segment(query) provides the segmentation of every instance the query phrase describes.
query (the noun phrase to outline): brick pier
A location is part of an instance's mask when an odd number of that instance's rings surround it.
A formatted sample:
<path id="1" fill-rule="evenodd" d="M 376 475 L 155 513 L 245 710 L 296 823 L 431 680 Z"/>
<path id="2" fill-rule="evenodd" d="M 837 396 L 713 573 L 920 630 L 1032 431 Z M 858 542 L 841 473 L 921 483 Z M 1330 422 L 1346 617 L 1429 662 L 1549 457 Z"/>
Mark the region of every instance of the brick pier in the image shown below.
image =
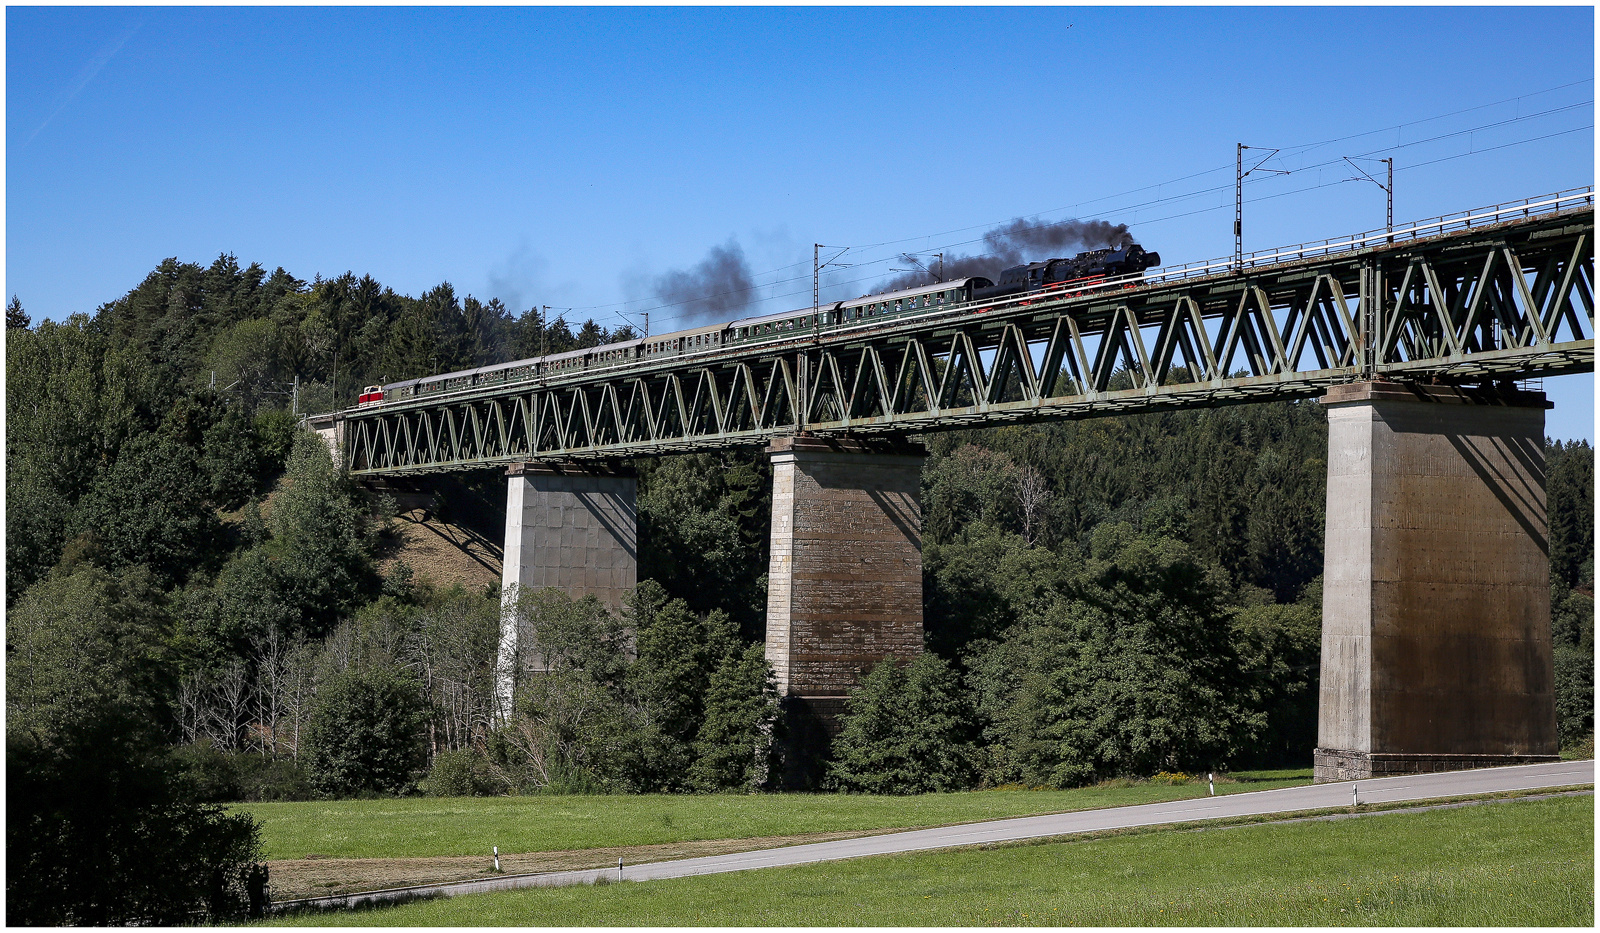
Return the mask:
<path id="1" fill-rule="evenodd" d="M 911 444 L 793 437 L 778 438 L 767 448 L 773 467 L 772 531 L 768 585 L 766 652 L 789 711 L 790 727 L 811 735 L 794 738 L 800 745 L 832 737 L 847 694 L 865 673 L 886 657 L 912 659 L 923 650 L 920 487 L 924 448 Z"/>

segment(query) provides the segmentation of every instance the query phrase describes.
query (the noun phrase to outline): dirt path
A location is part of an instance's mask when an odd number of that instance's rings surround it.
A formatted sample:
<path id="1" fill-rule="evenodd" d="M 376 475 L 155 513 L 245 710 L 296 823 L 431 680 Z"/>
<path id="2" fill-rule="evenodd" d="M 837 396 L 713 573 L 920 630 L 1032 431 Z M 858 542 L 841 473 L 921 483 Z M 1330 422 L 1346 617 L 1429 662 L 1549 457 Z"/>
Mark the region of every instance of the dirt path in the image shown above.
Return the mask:
<path id="1" fill-rule="evenodd" d="M 492 856 L 478 856 L 395 859 L 342 859 L 317 857 L 268 861 L 273 900 L 280 901 L 412 885 L 494 877 Z M 890 830 L 822 833 L 726 840 L 710 840 L 663 844 L 500 855 L 501 871 L 506 874 L 614 867 L 619 857 L 628 865 L 683 858 L 734 853 L 791 845 L 862 837 Z"/>

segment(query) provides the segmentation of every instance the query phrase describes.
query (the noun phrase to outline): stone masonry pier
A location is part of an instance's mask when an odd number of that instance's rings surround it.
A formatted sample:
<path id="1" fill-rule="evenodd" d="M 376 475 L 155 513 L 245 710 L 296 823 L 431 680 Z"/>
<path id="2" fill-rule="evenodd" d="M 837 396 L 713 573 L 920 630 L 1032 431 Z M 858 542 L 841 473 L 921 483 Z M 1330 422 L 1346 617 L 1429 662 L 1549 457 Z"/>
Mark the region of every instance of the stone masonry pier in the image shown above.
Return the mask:
<path id="1" fill-rule="evenodd" d="M 502 587 L 507 599 L 552 587 L 574 598 L 593 595 L 616 613 L 637 583 L 637 477 L 623 470 L 592 466 L 576 467 L 541 464 L 513 464 L 509 469 Z M 510 713 L 519 635 L 514 612 L 503 613 L 497 680 L 497 697 L 502 718 Z"/>
<path id="2" fill-rule="evenodd" d="M 1326 781 L 1557 760 L 1550 620 L 1543 445 L 1545 400 L 1542 393 L 1413 386 L 1376 382 L 1333 387 L 1321 400 L 1330 418 L 1322 652 L 1316 780 Z"/>
<path id="3" fill-rule="evenodd" d="M 773 466 L 772 523 L 765 652 L 775 671 L 778 689 L 792 709 L 798 704 L 826 732 L 832 733 L 848 693 L 866 672 L 885 658 L 915 658 L 923 649 L 920 486 L 925 449 L 909 444 L 800 437 L 776 438 L 767 449 Z"/>

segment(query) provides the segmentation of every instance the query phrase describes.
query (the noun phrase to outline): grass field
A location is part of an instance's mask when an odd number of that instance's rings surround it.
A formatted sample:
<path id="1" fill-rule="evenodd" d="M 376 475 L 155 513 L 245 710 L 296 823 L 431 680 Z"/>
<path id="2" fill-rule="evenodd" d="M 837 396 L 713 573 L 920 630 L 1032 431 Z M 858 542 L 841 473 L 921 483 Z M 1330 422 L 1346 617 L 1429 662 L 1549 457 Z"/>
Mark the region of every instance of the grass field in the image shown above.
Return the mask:
<path id="1" fill-rule="evenodd" d="M 1208 794 L 1204 778 L 1184 785 L 1114 783 L 1066 791 L 1005 790 L 898 797 L 832 794 L 544 796 L 484 798 L 420 798 L 237 805 L 235 810 L 254 814 L 262 824 L 267 859 L 299 859 L 314 854 L 329 858 L 403 858 L 484 855 L 497 845 L 502 853 L 518 853 L 929 826 L 988 819 L 1184 799 Z M 1219 795 L 1310 783 L 1310 770 L 1236 773 L 1233 783 L 1217 784 Z"/>
<path id="2" fill-rule="evenodd" d="M 1593 926 L 1594 798 L 1582 796 L 1323 822 L 1257 825 L 1198 832 L 1154 831 L 1079 841 L 884 857 L 684 879 L 466 896 L 354 913 L 301 915 L 278 921 L 285 924 L 406 926 L 635 925 L 943 926 L 950 925 L 1178 925 Z"/>

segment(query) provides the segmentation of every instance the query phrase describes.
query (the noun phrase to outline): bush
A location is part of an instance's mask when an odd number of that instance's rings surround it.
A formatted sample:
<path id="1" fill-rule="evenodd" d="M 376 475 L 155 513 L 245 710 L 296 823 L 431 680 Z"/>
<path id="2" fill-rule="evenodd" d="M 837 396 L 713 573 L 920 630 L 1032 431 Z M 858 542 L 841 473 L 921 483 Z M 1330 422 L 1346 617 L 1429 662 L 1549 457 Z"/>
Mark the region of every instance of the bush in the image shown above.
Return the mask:
<path id="1" fill-rule="evenodd" d="M 300 801 L 314 799 L 316 793 L 305 770 L 294 760 L 274 757 L 254 752 L 224 752 L 204 741 L 174 749 L 172 758 L 189 784 L 194 800 L 207 803 Z"/>
<path id="2" fill-rule="evenodd" d="M 313 788 L 328 796 L 346 796 L 360 793 L 403 794 L 413 787 L 413 774 L 424 765 L 425 755 L 421 731 L 428 717 L 416 679 L 408 672 L 384 665 L 370 668 L 346 670 L 330 679 L 319 690 L 304 737 L 304 763 Z"/>
<path id="3" fill-rule="evenodd" d="M 237 753 L 234 760 L 239 789 L 239 800 L 247 802 L 269 802 L 314 800 L 317 794 L 305 769 L 296 760 L 269 756 L 256 753 Z"/>
<path id="4" fill-rule="evenodd" d="M 490 775 L 488 764 L 482 755 L 472 750 L 442 751 L 437 754 L 424 784 L 424 789 L 430 796 L 443 797 L 488 796 L 500 791 L 499 785 Z"/>
<path id="5" fill-rule="evenodd" d="M 197 742 L 175 748 L 171 758 L 189 784 L 192 798 L 198 802 L 215 803 L 236 801 L 241 799 L 237 772 L 230 755 L 214 747 L 208 742 Z"/>

